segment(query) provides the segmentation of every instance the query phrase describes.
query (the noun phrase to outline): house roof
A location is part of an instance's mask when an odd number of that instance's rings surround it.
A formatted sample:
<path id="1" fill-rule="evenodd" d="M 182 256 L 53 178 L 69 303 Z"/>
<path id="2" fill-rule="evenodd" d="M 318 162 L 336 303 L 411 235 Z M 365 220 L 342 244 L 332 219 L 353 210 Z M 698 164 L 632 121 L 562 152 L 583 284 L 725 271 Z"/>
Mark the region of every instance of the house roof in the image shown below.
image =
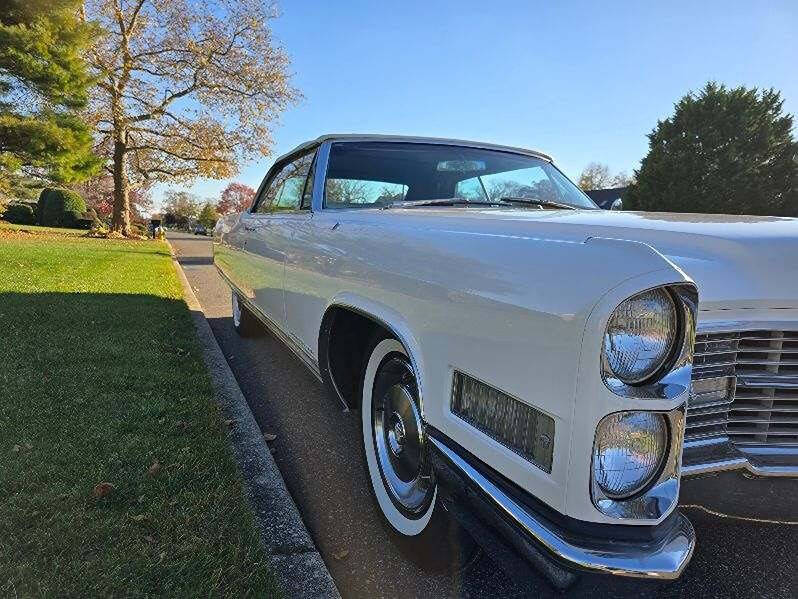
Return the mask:
<path id="1" fill-rule="evenodd" d="M 614 201 L 618 199 L 622 199 L 628 188 L 627 186 L 623 187 L 592 190 L 584 192 L 599 206 L 604 209 L 610 209 Z"/>

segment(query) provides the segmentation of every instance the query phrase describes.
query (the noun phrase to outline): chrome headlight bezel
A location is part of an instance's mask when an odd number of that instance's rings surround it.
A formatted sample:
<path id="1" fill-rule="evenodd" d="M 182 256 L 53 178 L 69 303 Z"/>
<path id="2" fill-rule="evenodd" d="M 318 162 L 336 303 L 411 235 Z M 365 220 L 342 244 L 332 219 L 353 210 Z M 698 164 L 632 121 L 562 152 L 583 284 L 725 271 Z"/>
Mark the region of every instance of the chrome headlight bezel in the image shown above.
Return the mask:
<path id="1" fill-rule="evenodd" d="M 671 434 L 667 418 L 658 412 L 635 410 L 607 414 L 598 424 L 594 441 L 592 460 L 592 476 L 601 492 L 610 499 L 624 501 L 646 490 L 657 477 L 670 450 L 670 438 Z M 655 446 L 647 448 L 646 457 L 651 458 L 648 464 L 643 464 L 647 471 L 640 470 L 635 481 L 623 476 L 619 478 L 627 478 L 625 489 L 611 490 L 603 479 L 612 478 L 602 466 L 607 460 L 608 446 L 616 445 L 619 449 L 623 449 L 621 460 L 630 462 L 630 456 L 644 454 L 640 451 L 633 451 L 633 432 L 645 430 L 638 419 L 623 423 L 623 419 L 632 419 L 641 418 L 648 419 L 648 423 L 659 430 L 647 429 L 655 436 L 660 438 L 655 440 Z M 620 425 L 625 431 L 624 435 L 616 436 L 615 440 L 622 443 L 607 443 L 610 433 L 610 427 Z"/>
<path id="2" fill-rule="evenodd" d="M 606 386 L 618 396 L 635 399 L 663 399 L 672 400 L 689 390 L 692 373 L 692 364 L 698 296 L 695 287 L 691 284 L 676 284 L 657 287 L 642 291 L 626 299 L 617 306 L 613 313 L 628 300 L 651 289 L 661 289 L 668 293 L 674 304 L 676 311 L 676 333 L 668 354 L 654 371 L 641 381 L 632 383 L 621 380 L 614 372 L 607 357 L 606 336 L 606 324 L 604 331 L 600 360 L 601 376 Z"/>
<path id="3" fill-rule="evenodd" d="M 665 368 L 675 352 L 682 323 L 675 299 L 667 288 L 655 287 L 638 293 L 626 299 L 617 306 L 610 316 L 605 329 L 602 349 L 603 357 L 613 376 L 628 385 L 640 385 L 655 378 L 657 374 Z M 640 345 L 640 340 L 650 337 L 655 328 L 649 318 L 645 319 L 649 329 L 636 335 L 626 334 L 615 340 L 617 347 L 612 342 L 614 333 L 612 331 L 614 324 L 628 316 L 629 307 L 643 302 L 660 301 L 663 309 L 655 313 L 657 318 L 661 319 L 663 327 L 658 333 L 664 334 L 663 343 L 659 354 L 646 366 L 629 366 L 629 370 L 636 370 L 622 375 L 618 366 L 624 361 L 623 354 L 627 356 L 636 349 L 629 345 Z M 641 358 L 638 350 L 638 358 L 631 362 L 638 363 Z M 639 325 L 639 313 L 635 315 Z M 637 343 L 630 344 L 632 340 Z"/>
<path id="4" fill-rule="evenodd" d="M 621 498 L 608 495 L 597 482 L 595 475 L 595 448 L 601 423 L 597 426 L 593 454 L 591 461 L 591 496 L 593 504 L 602 513 L 613 518 L 638 520 L 643 519 L 656 520 L 671 510 L 678 498 L 681 461 L 681 448 L 683 440 L 685 413 L 686 408 L 684 404 L 676 409 L 666 412 L 653 412 L 661 415 L 666 421 L 668 436 L 665 448 L 665 452 L 660 461 L 658 468 L 650 478 L 629 496 Z M 604 418 L 616 416 L 617 412 L 608 415 Z"/>

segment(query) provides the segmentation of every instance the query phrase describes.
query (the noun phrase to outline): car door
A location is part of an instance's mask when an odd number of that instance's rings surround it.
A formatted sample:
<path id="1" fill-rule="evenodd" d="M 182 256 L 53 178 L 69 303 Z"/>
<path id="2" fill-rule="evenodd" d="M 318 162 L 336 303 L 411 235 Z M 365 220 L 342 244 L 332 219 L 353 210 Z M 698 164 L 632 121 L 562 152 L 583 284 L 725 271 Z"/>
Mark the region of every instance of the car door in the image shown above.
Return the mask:
<path id="1" fill-rule="evenodd" d="M 307 213 L 300 210 L 302 195 L 313 156 L 313 151 L 291 157 L 281 164 L 275 166 L 269 179 L 263 187 L 251 213 L 245 216 L 242 223 L 247 232 L 246 250 L 252 261 L 250 274 L 248 278 L 253 292 L 255 304 L 265 316 L 281 329 L 285 331 L 284 265 L 292 234 L 292 221 L 307 217 Z"/>

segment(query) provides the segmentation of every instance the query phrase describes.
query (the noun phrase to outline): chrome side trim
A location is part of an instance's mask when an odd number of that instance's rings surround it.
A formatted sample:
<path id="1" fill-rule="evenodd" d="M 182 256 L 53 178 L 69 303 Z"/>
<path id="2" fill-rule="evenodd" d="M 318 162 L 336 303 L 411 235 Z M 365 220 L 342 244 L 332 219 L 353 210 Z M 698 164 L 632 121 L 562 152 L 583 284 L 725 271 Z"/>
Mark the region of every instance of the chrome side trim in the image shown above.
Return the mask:
<path id="1" fill-rule="evenodd" d="M 217 271 L 225 281 L 238 295 L 240 300 L 258 320 L 294 354 L 311 372 L 320 382 L 323 382 L 316 359 L 291 338 L 289 334 L 284 331 L 271 319 L 267 316 L 248 298 L 244 295 L 241 291 L 217 266 Z"/>
<path id="2" fill-rule="evenodd" d="M 612 539 L 591 539 L 582 544 L 573 539 L 569 539 L 557 529 L 521 506 L 494 483 L 474 468 L 452 449 L 435 437 L 427 436 L 430 443 L 455 468 L 469 481 L 470 486 L 481 494 L 504 519 L 524 533 L 554 559 L 565 566 L 593 572 L 629 577 L 666 580 L 678 578 L 690 560 L 695 546 L 695 533 L 689 520 L 681 513 L 676 513 L 677 523 L 669 536 L 656 544 L 620 542 Z"/>

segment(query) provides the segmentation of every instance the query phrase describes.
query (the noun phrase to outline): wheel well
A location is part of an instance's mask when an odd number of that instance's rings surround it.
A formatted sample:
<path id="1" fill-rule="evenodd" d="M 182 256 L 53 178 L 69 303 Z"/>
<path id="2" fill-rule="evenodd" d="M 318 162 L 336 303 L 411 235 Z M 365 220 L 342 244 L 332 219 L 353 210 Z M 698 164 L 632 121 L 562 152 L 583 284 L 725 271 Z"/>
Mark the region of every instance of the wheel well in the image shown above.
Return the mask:
<path id="1" fill-rule="evenodd" d="M 325 383 L 333 395 L 337 397 L 348 409 L 356 409 L 360 407 L 362 373 L 370 346 L 379 335 L 392 336 L 391 332 L 379 322 L 357 311 L 342 307 L 332 307 L 327 312 L 323 320 L 319 340 L 319 368 Z"/>

